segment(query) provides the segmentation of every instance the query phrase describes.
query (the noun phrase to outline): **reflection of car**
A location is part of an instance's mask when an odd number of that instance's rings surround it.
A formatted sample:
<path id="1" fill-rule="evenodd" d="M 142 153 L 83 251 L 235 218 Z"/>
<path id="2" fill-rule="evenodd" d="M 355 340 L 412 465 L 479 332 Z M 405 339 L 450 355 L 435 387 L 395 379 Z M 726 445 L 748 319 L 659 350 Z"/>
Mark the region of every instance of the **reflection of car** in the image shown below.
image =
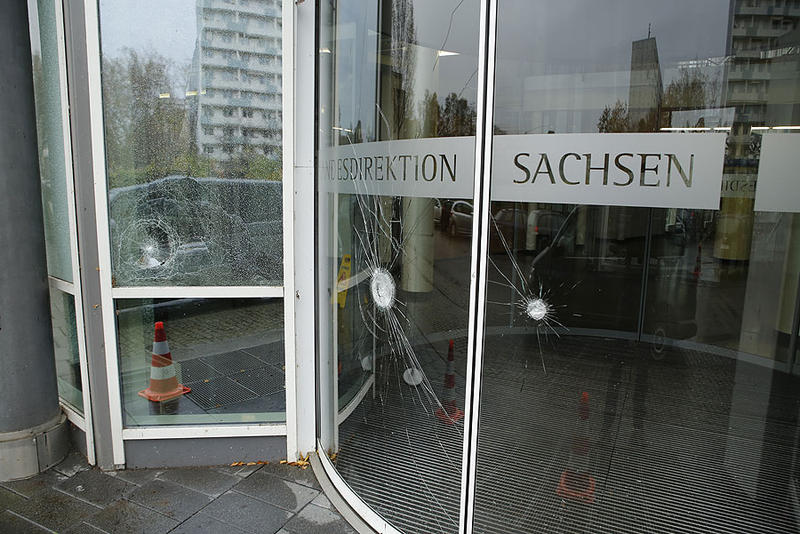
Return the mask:
<path id="1" fill-rule="evenodd" d="M 641 290 L 645 287 L 643 332 L 666 338 L 683 339 L 694 336 L 697 329 L 695 317 L 697 283 L 691 275 L 695 258 L 686 252 L 685 241 L 680 234 L 680 227 L 671 224 L 668 232 L 664 210 L 655 210 L 651 221 L 652 233 L 649 258 L 644 258 L 649 210 L 642 208 L 591 206 L 578 206 L 570 213 L 550 244 L 535 257 L 530 281 L 531 287 L 542 287 L 559 307 L 558 321 L 568 327 L 637 332 L 639 327 L 640 300 Z M 649 265 L 647 283 L 643 285 L 642 276 L 645 263 Z"/>
<path id="2" fill-rule="evenodd" d="M 509 251 L 521 249 L 525 238 L 525 212 L 521 210 L 512 208 L 504 208 L 499 210 L 494 216 L 493 223 L 490 224 L 490 239 L 489 247 L 490 253 L 506 252 L 506 246 Z M 498 229 L 502 238 L 498 235 Z"/>
<path id="3" fill-rule="evenodd" d="M 434 225 L 438 226 L 441 223 L 442 207 L 440 200 L 434 197 L 433 201 L 434 205 L 433 209 L 433 213 Z"/>
<path id="4" fill-rule="evenodd" d="M 282 183 L 263 180 L 199 178 L 169 176 L 144 184 L 112 189 L 109 196 L 115 281 L 119 284 L 134 284 L 161 279 L 181 282 L 233 277 L 255 282 L 267 282 L 280 277 L 282 241 L 281 206 Z"/>
<path id="5" fill-rule="evenodd" d="M 490 226 L 490 253 L 504 252 L 507 246 L 509 250 L 531 252 L 538 252 L 548 245 L 563 223 L 565 218 L 563 214 L 554 211 L 534 209 L 529 212 L 520 208 L 501 208 L 494 216 L 493 222 Z M 502 237 L 502 241 L 498 234 L 498 229 Z"/>
<path id="6" fill-rule="evenodd" d="M 458 235 L 471 235 L 472 225 L 473 206 L 469 202 L 463 201 L 455 201 L 450 210 L 450 216 L 448 224 L 448 233 L 454 237 Z"/>
<path id="7" fill-rule="evenodd" d="M 533 210 L 528 213 L 525 249 L 531 251 L 540 251 L 550 244 L 552 238 L 561 227 L 564 222 L 565 218 L 564 214 L 546 210 Z"/>

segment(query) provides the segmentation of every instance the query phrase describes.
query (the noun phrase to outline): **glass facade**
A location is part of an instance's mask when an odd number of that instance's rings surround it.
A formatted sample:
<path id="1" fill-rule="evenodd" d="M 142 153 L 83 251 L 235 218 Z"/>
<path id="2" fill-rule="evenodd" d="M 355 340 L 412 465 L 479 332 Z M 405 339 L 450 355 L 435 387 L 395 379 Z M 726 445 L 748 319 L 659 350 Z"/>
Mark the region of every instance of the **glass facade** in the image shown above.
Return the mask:
<path id="1" fill-rule="evenodd" d="M 51 318 L 53 327 L 53 339 L 59 395 L 61 399 L 79 412 L 83 413 L 82 381 L 80 367 L 75 302 L 73 295 L 51 288 L 50 297 Z"/>
<path id="2" fill-rule="evenodd" d="M 171 425 L 285 422 L 286 408 L 282 298 L 230 299 L 221 286 L 250 286 L 256 298 L 260 290 L 283 287 L 283 255 L 282 26 L 281 4 L 275 0 L 187 0 L 145 8 L 141 2 L 102 0 L 99 4 L 103 112 L 113 288 L 139 288 L 135 298 L 115 299 L 115 309 L 124 427 Z M 202 287 L 189 298 L 166 298 L 191 288 Z M 164 340 L 171 355 L 160 352 Z"/>
<path id="3" fill-rule="evenodd" d="M 790 2 L 613 3 L 497 1 L 497 38 L 486 41 L 490 110 L 480 109 L 479 2 L 388 1 L 323 3 L 319 24 L 318 235 L 320 441 L 344 481 L 370 507 L 402 532 L 456 532 L 463 516 L 476 532 L 787 532 L 796 529 L 800 383 L 796 367 L 800 190 L 791 162 L 800 138 L 798 43 L 799 4 Z M 475 153 L 491 161 L 491 173 L 474 172 Z M 491 127 L 476 134 L 476 119 L 491 110 Z M 470 395 L 476 396 L 480 415 L 469 414 Z"/>
<path id="4" fill-rule="evenodd" d="M 107 379 L 91 386 L 109 403 L 100 412 L 98 462 L 111 469 L 166 440 L 185 438 L 190 464 L 212 437 L 238 451 L 267 442 L 290 460 L 317 450 L 322 464 L 362 518 L 387 532 L 791 532 L 797 530 L 800 469 L 800 332 L 800 189 L 792 156 L 800 149 L 800 3 L 784 0 L 642 1 L 404 0 L 301 2 L 266 0 L 102 1 L 76 4 L 31 0 L 34 79 L 58 391 L 70 417 L 94 432 L 91 411 L 82 416 L 88 368 Z M 66 73 L 75 102 L 66 105 Z M 73 159 L 66 124 L 76 133 Z"/>
<path id="5" fill-rule="evenodd" d="M 62 105 L 62 83 L 59 59 L 58 26 L 54 2 L 36 1 L 37 18 L 31 17 L 34 30 L 32 37 L 33 66 L 38 142 L 45 238 L 49 276 L 69 282 L 73 281 L 69 226 L 67 180 L 67 167 L 70 163 L 65 152 Z"/>

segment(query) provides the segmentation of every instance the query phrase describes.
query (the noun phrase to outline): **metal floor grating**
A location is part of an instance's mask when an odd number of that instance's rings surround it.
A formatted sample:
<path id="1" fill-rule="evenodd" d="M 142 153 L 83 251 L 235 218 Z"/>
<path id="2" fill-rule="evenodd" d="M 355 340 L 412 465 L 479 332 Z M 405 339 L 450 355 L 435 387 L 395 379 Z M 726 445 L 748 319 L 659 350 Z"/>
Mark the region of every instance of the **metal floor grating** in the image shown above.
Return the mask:
<path id="1" fill-rule="evenodd" d="M 231 352 L 202 357 L 201 360 L 224 375 L 229 375 L 234 373 L 263 367 L 266 363 L 249 354 L 242 351 Z"/>
<path id="2" fill-rule="evenodd" d="M 283 366 L 285 361 L 284 352 L 284 348 L 282 343 L 273 343 L 271 344 L 261 345 L 244 349 L 242 351 L 256 357 L 264 362 L 279 368 Z"/>
<path id="3" fill-rule="evenodd" d="M 221 375 L 218 371 L 199 359 L 179 361 L 175 364 L 178 369 L 178 378 L 184 383 L 191 383 L 219 377 Z"/>
<path id="4" fill-rule="evenodd" d="M 203 409 L 208 410 L 222 407 L 250 400 L 257 397 L 255 393 L 227 377 L 220 377 L 204 381 L 190 384 L 191 391 L 185 395 Z"/>
<path id="5" fill-rule="evenodd" d="M 283 371 L 270 366 L 260 368 L 231 375 L 230 378 L 260 396 L 270 395 L 285 390 L 285 375 Z"/>
<path id="6" fill-rule="evenodd" d="M 546 375 L 531 340 L 519 335 L 492 339 L 486 361 L 479 442 L 475 531 L 495 534 L 581 532 L 635 533 L 654 532 L 723 532 L 776 533 L 797 532 L 799 519 L 787 489 L 797 483 L 791 467 L 797 460 L 798 416 L 800 381 L 743 362 L 689 350 L 671 350 L 663 361 L 651 360 L 648 347 L 618 340 L 561 337 L 556 347 L 545 346 Z M 392 378 L 378 377 L 385 392 L 382 403 L 366 400 L 341 426 L 337 468 L 357 493 L 404 533 L 457 532 L 462 438 L 459 427 L 442 425 L 408 387 Z M 554 492 L 569 462 L 575 433 L 578 401 L 583 391 L 588 392 L 591 412 L 584 429 L 590 439 L 589 470 L 596 482 L 593 505 L 561 498 Z M 433 358 L 424 358 L 426 369 L 436 388 L 442 368 Z M 463 371 L 457 367 L 456 392 L 463 407 Z"/>

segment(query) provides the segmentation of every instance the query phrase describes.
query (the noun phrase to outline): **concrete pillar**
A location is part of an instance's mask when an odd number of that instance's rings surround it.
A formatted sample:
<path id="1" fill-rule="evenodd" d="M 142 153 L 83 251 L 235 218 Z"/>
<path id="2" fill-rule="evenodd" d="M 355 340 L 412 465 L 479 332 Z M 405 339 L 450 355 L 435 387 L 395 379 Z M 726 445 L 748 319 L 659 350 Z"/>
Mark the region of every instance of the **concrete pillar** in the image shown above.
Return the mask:
<path id="1" fill-rule="evenodd" d="M 0 481 L 31 476 L 55 464 L 66 454 L 68 443 L 65 420 L 59 408 L 51 326 L 36 136 L 30 41 L 26 2 L 6 2 L 0 20 L 0 167 L 0 296 L 0 425 Z"/>
<path id="2" fill-rule="evenodd" d="M 433 290 L 434 261 L 434 247 L 433 200 L 428 198 L 407 198 L 403 198 L 403 238 L 401 287 L 404 291 L 418 293 L 429 292 Z"/>

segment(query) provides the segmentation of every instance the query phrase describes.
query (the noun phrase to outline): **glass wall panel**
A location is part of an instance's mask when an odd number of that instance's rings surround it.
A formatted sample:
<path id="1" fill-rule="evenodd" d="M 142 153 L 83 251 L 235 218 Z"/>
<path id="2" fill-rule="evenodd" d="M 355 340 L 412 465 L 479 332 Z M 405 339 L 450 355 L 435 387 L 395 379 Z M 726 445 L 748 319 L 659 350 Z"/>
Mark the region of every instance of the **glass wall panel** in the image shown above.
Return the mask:
<path id="1" fill-rule="evenodd" d="M 320 5 L 319 69 L 318 240 L 321 441 L 344 479 L 366 502 L 404 532 L 453 532 L 457 531 L 460 493 L 464 384 L 475 134 L 479 2 L 475 0 L 387 0 L 368 2 L 348 0 Z"/>
<path id="2" fill-rule="evenodd" d="M 59 397 L 79 412 L 83 414 L 82 378 L 81 378 L 74 297 L 70 294 L 51 288 L 50 295 L 51 318 L 53 329 L 53 337 Z"/>
<path id="3" fill-rule="evenodd" d="M 65 158 L 64 141 L 59 60 L 59 49 L 57 25 L 62 23 L 56 18 L 54 2 L 40 0 L 32 4 L 30 20 L 37 130 L 46 252 L 49 275 L 68 282 L 73 281 L 68 209 L 67 180 L 67 165 L 72 163 Z"/>
<path id="4" fill-rule="evenodd" d="M 256 423 L 285 421 L 285 385 L 283 299 L 127 299 L 116 301 L 120 371 L 125 426 L 169 425 L 219 423 Z"/>
<path id="5" fill-rule="evenodd" d="M 800 381 L 787 362 L 798 290 L 796 205 L 788 207 L 773 199 L 797 198 L 796 171 L 784 172 L 800 137 L 800 88 L 798 55 L 800 8 L 790 2 L 608 2 L 500 0 L 499 5 L 487 312 L 478 450 L 475 532 L 789 532 L 797 529 L 797 482 Z M 525 461 L 497 462 L 508 457 Z"/>
<path id="6" fill-rule="evenodd" d="M 282 285 L 282 37 L 281 4 L 278 0 L 183 0 L 170 2 L 101 0 L 102 83 L 114 286 L 211 285 Z"/>

